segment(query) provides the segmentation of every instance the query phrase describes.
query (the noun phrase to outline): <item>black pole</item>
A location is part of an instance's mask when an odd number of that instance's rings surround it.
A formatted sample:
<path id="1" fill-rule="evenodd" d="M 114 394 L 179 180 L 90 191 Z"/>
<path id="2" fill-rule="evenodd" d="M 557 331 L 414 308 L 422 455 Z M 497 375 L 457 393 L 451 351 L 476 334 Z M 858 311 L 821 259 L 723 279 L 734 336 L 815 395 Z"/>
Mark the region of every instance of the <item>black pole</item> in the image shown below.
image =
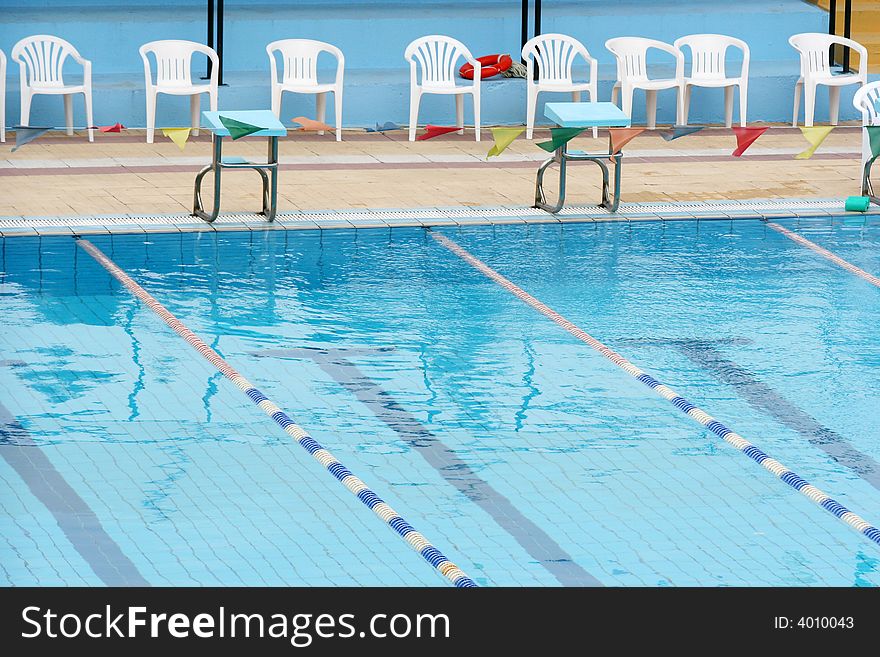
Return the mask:
<path id="1" fill-rule="evenodd" d="M 224 0 L 217 0 L 217 45 L 216 49 L 219 62 L 218 85 L 223 85 L 223 64 L 224 22 Z"/>
<path id="2" fill-rule="evenodd" d="M 541 0 L 535 0 L 534 11 L 534 32 L 535 36 L 540 35 L 541 33 L 541 22 L 542 6 Z"/>
<path id="3" fill-rule="evenodd" d="M 837 4 L 836 0 L 830 0 L 829 11 L 829 20 L 828 35 L 835 35 L 836 31 L 836 14 Z M 833 66 L 835 62 L 835 51 L 833 45 L 829 47 L 829 65 Z"/>
<path id="4" fill-rule="evenodd" d="M 214 48 L 214 0 L 207 0 L 207 47 Z M 212 62 L 209 57 L 207 62 L 206 77 L 203 79 L 209 79 L 212 71 Z"/>
<path id="5" fill-rule="evenodd" d="M 525 44 L 529 40 L 528 34 L 529 10 L 529 0 L 521 0 L 521 51 Z M 522 63 L 526 63 L 524 59 L 521 59 Z"/>
<path id="6" fill-rule="evenodd" d="M 541 0 L 534 0 L 534 36 L 537 36 L 541 34 Z M 535 66 L 533 73 L 534 75 L 534 80 L 538 80 L 539 75 L 538 66 Z"/>
<path id="7" fill-rule="evenodd" d="M 844 37 L 848 39 L 851 37 L 852 3 L 851 0 L 845 0 L 844 19 Z M 843 69 L 845 73 L 850 73 L 850 59 L 851 49 L 845 46 L 844 50 Z"/>

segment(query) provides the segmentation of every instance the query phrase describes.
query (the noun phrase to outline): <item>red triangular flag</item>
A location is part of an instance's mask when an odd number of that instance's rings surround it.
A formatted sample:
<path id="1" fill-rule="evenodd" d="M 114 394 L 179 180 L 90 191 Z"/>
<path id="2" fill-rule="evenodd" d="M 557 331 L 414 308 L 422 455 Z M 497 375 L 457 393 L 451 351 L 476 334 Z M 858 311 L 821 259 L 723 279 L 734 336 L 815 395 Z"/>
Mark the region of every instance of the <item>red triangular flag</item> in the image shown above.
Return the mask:
<path id="1" fill-rule="evenodd" d="M 615 163 L 614 154 L 619 153 L 623 147 L 634 138 L 646 130 L 645 128 L 609 128 L 611 140 L 611 161 Z"/>
<path id="2" fill-rule="evenodd" d="M 739 157 L 769 128 L 765 127 L 758 128 L 748 127 L 733 127 L 732 129 L 737 138 L 737 147 L 732 154 L 733 157 Z"/>
<path id="3" fill-rule="evenodd" d="M 418 136 L 416 139 L 418 141 L 430 139 L 441 135 L 460 130 L 462 128 L 454 127 L 446 127 L 430 125 L 425 125 L 426 132 Z"/>
<path id="4" fill-rule="evenodd" d="M 100 132 L 105 133 L 111 133 L 109 132 L 120 133 L 126 127 L 120 123 L 117 123 L 111 126 L 100 126 L 99 128 Z"/>

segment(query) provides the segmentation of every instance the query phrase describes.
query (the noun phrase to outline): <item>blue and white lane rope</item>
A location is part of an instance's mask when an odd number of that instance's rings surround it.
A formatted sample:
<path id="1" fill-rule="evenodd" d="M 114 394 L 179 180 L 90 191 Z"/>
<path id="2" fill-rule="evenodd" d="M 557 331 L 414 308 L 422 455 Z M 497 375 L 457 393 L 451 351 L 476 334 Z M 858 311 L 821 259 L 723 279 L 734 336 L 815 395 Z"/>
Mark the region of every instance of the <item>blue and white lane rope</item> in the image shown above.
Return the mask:
<path id="1" fill-rule="evenodd" d="M 842 520 L 875 543 L 880 545 L 880 529 L 873 526 L 819 489 L 813 486 L 782 464 L 708 414 L 685 399 L 669 387 L 661 383 L 598 340 L 590 335 L 475 257 L 466 250 L 445 236 L 432 231 L 431 236 L 440 244 L 574 336 L 600 353 L 626 372 L 670 402 L 676 407 L 753 460 L 787 484 Z"/>
<path id="2" fill-rule="evenodd" d="M 89 241 L 78 239 L 77 243 L 137 298 L 153 311 L 173 330 L 201 354 L 284 430 L 363 503 L 396 532 L 432 566 L 457 587 L 476 587 L 476 583 L 470 578 L 396 512 L 309 435 L 304 429 L 296 424 L 276 405 L 233 368 L 215 351 L 190 330 L 159 302 Z"/>

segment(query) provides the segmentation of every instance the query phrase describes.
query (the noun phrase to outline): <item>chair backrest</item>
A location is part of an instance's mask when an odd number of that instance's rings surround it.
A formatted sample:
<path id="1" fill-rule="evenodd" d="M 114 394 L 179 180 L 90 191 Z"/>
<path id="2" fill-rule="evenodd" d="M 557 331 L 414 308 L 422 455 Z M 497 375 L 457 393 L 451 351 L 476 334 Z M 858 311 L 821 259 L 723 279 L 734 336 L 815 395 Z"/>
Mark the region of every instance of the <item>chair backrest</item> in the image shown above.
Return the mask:
<path id="1" fill-rule="evenodd" d="M 455 86 L 457 60 L 463 58 L 474 64 L 475 61 L 469 50 L 460 42 L 453 38 L 442 35 L 428 35 L 412 41 L 405 50 L 405 59 L 410 62 L 414 81 L 416 62 L 418 62 L 421 72 L 421 85 L 447 87 Z M 475 75 L 475 83 L 479 83 L 479 78 Z"/>
<path id="2" fill-rule="evenodd" d="M 211 79 L 212 85 L 216 78 L 219 66 L 217 56 L 214 50 L 209 47 L 199 43 L 183 40 L 160 40 L 147 43 L 140 47 L 139 52 L 143 60 L 148 84 L 153 84 L 150 61 L 148 54 L 152 53 L 156 61 L 156 79 L 155 86 L 162 86 L 171 87 L 192 85 L 191 70 L 191 64 L 192 56 L 196 53 L 206 54 L 213 62 Z"/>
<path id="3" fill-rule="evenodd" d="M 850 39 L 838 36 L 821 33 L 801 33 L 790 37 L 788 43 L 800 53 L 800 73 L 804 78 L 815 77 L 827 77 L 832 75 L 831 66 L 829 60 L 829 51 L 831 46 L 837 44 L 855 49 L 860 55 L 860 71 L 867 66 L 866 61 L 866 50 L 862 45 Z"/>
<path id="4" fill-rule="evenodd" d="M 880 81 L 875 81 L 859 88 L 854 95 L 853 102 L 854 107 L 862 113 L 864 125 L 880 125 Z"/>
<path id="5" fill-rule="evenodd" d="M 676 40 L 673 45 L 680 50 L 687 45 L 691 52 L 691 70 L 690 77 L 696 79 L 726 79 L 726 56 L 728 48 L 735 47 L 742 51 L 743 58 L 742 77 L 746 77 L 748 73 L 749 47 L 744 41 L 733 37 L 715 34 L 695 34 L 682 37 Z"/>
<path id="6" fill-rule="evenodd" d="M 621 82 L 625 80 L 634 81 L 643 81 L 648 80 L 647 61 L 647 53 L 649 49 L 656 49 L 673 55 L 676 59 L 676 77 L 683 75 L 683 54 L 671 44 L 651 39 L 639 37 L 618 37 L 607 40 L 605 44 L 606 48 L 615 55 L 617 62 L 617 79 Z"/>
<path id="7" fill-rule="evenodd" d="M 68 56 L 72 56 L 78 60 L 82 59 L 74 46 L 61 38 L 49 35 L 33 35 L 22 39 L 15 44 L 11 52 L 12 59 L 18 62 L 22 70 L 22 82 L 32 86 L 63 86 L 63 65 Z"/>
<path id="8" fill-rule="evenodd" d="M 344 57 L 340 49 L 331 44 L 315 40 L 303 39 L 285 39 L 272 42 L 266 48 L 272 66 L 273 82 L 278 82 L 275 53 L 280 53 L 283 65 L 281 83 L 292 83 L 317 84 L 317 65 L 319 55 L 323 52 L 330 53 L 337 61 L 337 77 L 341 72 L 344 66 Z"/>
<path id="9" fill-rule="evenodd" d="M 522 49 L 522 57 L 527 60 L 534 59 L 538 66 L 539 82 L 572 83 L 572 69 L 575 59 L 579 55 L 589 62 L 592 60 L 585 46 L 575 38 L 562 34 L 551 34 L 537 35 L 525 43 Z"/>

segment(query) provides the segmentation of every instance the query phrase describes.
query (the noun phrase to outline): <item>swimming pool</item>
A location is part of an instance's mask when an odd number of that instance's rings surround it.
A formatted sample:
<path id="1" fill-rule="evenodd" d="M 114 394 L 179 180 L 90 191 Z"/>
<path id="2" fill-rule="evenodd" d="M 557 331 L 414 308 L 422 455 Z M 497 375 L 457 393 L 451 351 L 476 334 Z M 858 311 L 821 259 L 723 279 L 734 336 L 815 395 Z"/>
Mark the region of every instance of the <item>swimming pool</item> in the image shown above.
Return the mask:
<path id="1" fill-rule="evenodd" d="M 871 525 L 880 522 L 880 323 L 880 288 L 760 221 L 724 220 L 416 229 L 235 232 L 89 236 L 91 243 L 298 424 L 478 585 L 714 586 L 719 585 L 880 585 L 879 545 L 760 465 L 684 412 L 696 405 Z M 403 538 L 411 530 L 378 519 L 338 473 L 329 473 L 254 404 L 262 398 L 238 389 L 71 237 L 3 239 L 1 370 L 2 579 L 7 585 L 443 585 L 449 581 Z M 777 222 L 869 273 L 880 273 L 880 221 L 858 217 Z M 685 398 L 671 404 L 604 356 L 462 256 L 477 260 Z"/>

